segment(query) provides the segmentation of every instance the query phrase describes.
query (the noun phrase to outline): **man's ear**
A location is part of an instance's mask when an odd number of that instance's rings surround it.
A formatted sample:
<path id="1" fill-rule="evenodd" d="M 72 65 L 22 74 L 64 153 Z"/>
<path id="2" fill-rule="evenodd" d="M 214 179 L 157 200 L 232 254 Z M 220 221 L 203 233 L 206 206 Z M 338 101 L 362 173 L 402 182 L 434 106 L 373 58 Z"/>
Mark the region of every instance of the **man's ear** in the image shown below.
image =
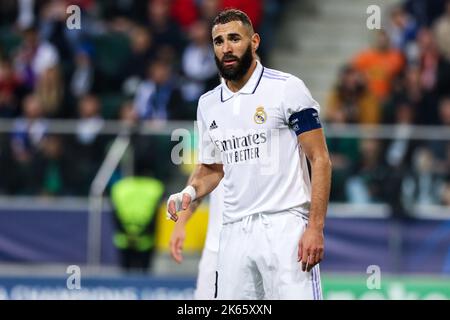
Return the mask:
<path id="1" fill-rule="evenodd" d="M 261 40 L 259 34 L 255 33 L 254 33 L 251 40 L 252 42 L 252 48 L 254 53 L 258 50 L 259 46 Z"/>

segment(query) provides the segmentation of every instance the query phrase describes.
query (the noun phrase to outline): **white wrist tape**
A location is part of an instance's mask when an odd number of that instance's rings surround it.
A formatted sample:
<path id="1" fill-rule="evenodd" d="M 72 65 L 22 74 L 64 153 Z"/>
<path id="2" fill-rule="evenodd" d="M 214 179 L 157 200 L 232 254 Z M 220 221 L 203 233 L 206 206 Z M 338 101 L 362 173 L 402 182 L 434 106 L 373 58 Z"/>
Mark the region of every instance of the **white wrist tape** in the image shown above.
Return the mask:
<path id="1" fill-rule="evenodd" d="M 186 193 L 191 196 L 191 202 L 193 202 L 196 198 L 196 193 L 195 188 L 190 185 L 189 185 L 184 189 L 182 189 L 184 190 L 180 192 L 182 196 L 185 192 Z"/>
<path id="2" fill-rule="evenodd" d="M 172 195 L 169 198 L 167 204 L 167 208 L 169 205 L 170 201 L 174 201 L 175 205 L 175 209 L 177 213 L 178 212 L 182 210 L 182 204 L 183 194 L 187 194 L 189 195 L 191 199 L 191 204 L 196 198 L 196 193 L 195 189 L 191 186 L 189 185 L 180 192 Z M 170 215 L 168 211 L 167 213 L 167 217 L 170 218 Z"/>

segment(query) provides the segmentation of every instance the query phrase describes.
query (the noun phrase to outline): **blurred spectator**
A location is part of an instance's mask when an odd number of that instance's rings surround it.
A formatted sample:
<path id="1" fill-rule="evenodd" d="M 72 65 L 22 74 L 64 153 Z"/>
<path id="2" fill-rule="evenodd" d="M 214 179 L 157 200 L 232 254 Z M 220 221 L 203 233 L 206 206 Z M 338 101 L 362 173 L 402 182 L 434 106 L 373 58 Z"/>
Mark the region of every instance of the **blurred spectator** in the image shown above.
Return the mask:
<path id="1" fill-rule="evenodd" d="M 61 137 L 56 135 L 48 135 L 43 138 L 41 147 L 34 162 L 34 165 L 36 176 L 40 184 L 39 194 L 43 196 L 47 196 L 64 195 L 66 180 L 65 182 L 66 174 L 72 169 L 67 158 L 67 155 L 64 151 L 64 145 Z"/>
<path id="2" fill-rule="evenodd" d="M 33 194 L 39 192 L 39 181 L 35 178 L 34 163 L 34 157 L 40 148 L 42 140 L 46 134 L 47 128 L 47 122 L 43 116 L 44 112 L 37 95 L 27 95 L 23 102 L 23 117 L 16 119 L 13 124 L 13 130 L 10 142 L 12 154 L 12 160 L 14 163 L 10 185 L 14 193 L 21 194 Z"/>
<path id="3" fill-rule="evenodd" d="M 123 82 L 123 89 L 127 95 L 131 95 L 135 93 L 138 85 L 146 76 L 146 69 L 143 67 L 150 61 L 154 59 L 155 54 L 155 50 L 153 46 L 153 38 L 150 32 L 145 27 L 139 26 L 135 26 L 132 30 L 130 37 L 131 37 L 131 53 L 124 65 L 121 77 Z"/>
<path id="4" fill-rule="evenodd" d="M 77 143 L 81 145 L 88 146 L 94 144 L 103 126 L 103 120 L 101 116 L 100 110 L 100 103 L 97 97 L 92 95 L 88 95 L 80 99 L 78 109 L 79 117 L 79 121 L 77 122 L 76 139 Z"/>
<path id="5" fill-rule="evenodd" d="M 137 91 L 134 102 L 136 108 L 139 115 L 140 119 L 151 120 L 178 120 L 185 119 L 187 111 L 182 100 L 181 94 L 178 88 L 171 65 L 164 61 L 157 60 L 151 63 L 147 69 L 147 79 L 140 84 Z"/>
<path id="6" fill-rule="evenodd" d="M 327 145 L 330 155 L 331 160 L 333 164 L 331 193 L 330 194 L 331 201 L 343 202 L 347 201 L 345 189 L 348 177 L 352 174 L 352 170 L 354 169 L 356 160 L 358 159 L 358 149 L 359 151 L 358 139 L 352 138 L 327 138 Z"/>
<path id="7" fill-rule="evenodd" d="M 444 126 L 449 127 L 450 125 L 450 96 L 448 96 L 442 98 L 439 105 L 439 114 L 440 124 Z"/>
<path id="8" fill-rule="evenodd" d="M 391 207 L 392 213 L 397 216 L 402 216 L 406 214 L 405 208 L 405 204 L 399 195 L 402 194 L 402 189 L 404 177 L 410 173 L 411 162 L 412 154 L 416 147 L 417 143 L 413 140 L 409 139 L 412 130 L 410 126 L 414 124 L 415 114 L 414 108 L 406 101 L 400 101 L 395 107 L 395 116 L 394 121 L 398 126 L 393 129 L 392 135 L 392 139 L 386 141 L 386 147 L 384 153 L 387 173 L 385 177 L 384 186 L 384 198 Z"/>
<path id="9" fill-rule="evenodd" d="M 385 123 L 395 123 L 396 107 L 405 102 L 411 106 L 415 115 L 414 120 L 414 124 L 427 124 L 429 125 L 437 123 L 437 104 L 435 95 L 431 92 L 425 91 L 421 78 L 420 67 L 412 65 L 406 69 L 401 79 L 399 79 L 398 86 L 392 93 L 388 101 L 384 104 L 383 117 Z"/>
<path id="10" fill-rule="evenodd" d="M 147 24 L 153 32 L 153 42 L 157 47 L 172 51 L 176 53 L 181 52 L 184 47 L 185 43 L 183 36 L 179 27 L 175 21 L 171 18 L 170 11 L 170 1 L 162 0 L 148 0 L 147 17 Z"/>
<path id="11" fill-rule="evenodd" d="M 15 26 L 20 29 L 26 29 L 37 23 L 39 19 L 41 19 L 40 13 L 46 9 L 44 8 L 52 2 L 48 0 L 3 0 L 2 3 L 2 7 L 6 6 L 7 9 L 9 6 L 9 18 L 16 17 Z M 15 2 L 15 4 L 8 6 L 8 3 L 12 3 L 10 2 Z M 74 4 L 78 1 L 74 0 L 70 2 Z M 60 3 L 64 3 L 64 0 L 61 0 Z"/>
<path id="12" fill-rule="evenodd" d="M 119 112 L 119 120 L 124 124 L 128 126 L 132 126 L 137 124 L 139 119 L 138 115 L 132 101 L 125 101 L 121 106 Z"/>
<path id="13" fill-rule="evenodd" d="M 218 75 L 214 57 L 214 53 L 211 45 L 209 25 L 203 21 L 198 21 L 191 26 L 189 34 L 191 41 L 183 53 L 182 62 L 182 69 L 186 78 L 186 80 L 182 88 L 183 96 L 186 101 L 196 104 L 199 97 L 205 92 L 212 89 L 219 84 L 219 77 Z"/>
<path id="14" fill-rule="evenodd" d="M 15 118 L 15 132 L 5 138 L 6 148 L 0 146 L 0 164 L 2 168 L 15 168 L 9 171 L 13 184 L 3 184 L 3 189 L 10 193 L 60 195 L 86 195 L 93 177 L 103 159 L 107 138 L 99 133 L 103 125 L 102 112 L 104 116 L 118 116 L 117 109 L 125 99 L 129 99 L 120 110 L 120 119 L 127 123 L 138 123 L 141 119 L 184 120 L 195 119 L 197 98 L 219 82 L 211 48 L 210 29 L 212 20 L 222 8 L 230 6 L 240 8 L 248 13 L 256 29 L 263 29 L 268 39 L 272 34 L 271 23 L 283 1 L 279 0 L 75 0 L 3 0 L 0 7 L 0 117 Z M 153 171 L 156 177 L 166 179 L 178 169 L 170 162 L 170 150 L 173 143 L 164 137 L 143 136 L 136 144 L 136 164 Z M 65 137 L 46 136 L 46 117 L 80 119 L 76 134 Z M 66 25 L 68 14 L 66 10 L 69 5 L 78 5 L 81 9 L 82 29 L 68 29 Z M 258 54 L 264 54 L 264 43 Z M 267 48 L 272 47 L 267 39 L 265 43 Z M 75 162 L 66 155 L 75 155 Z"/>
<path id="15" fill-rule="evenodd" d="M 19 81 L 15 75 L 13 69 L 11 62 L 5 58 L 0 58 L 0 118 L 6 117 L 10 118 L 18 115 L 18 109 L 17 92 L 19 85 Z"/>
<path id="16" fill-rule="evenodd" d="M 75 63 L 73 72 L 69 81 L 71 95 L 77 99 L 94 92 L 98 93 L 104 91 L 104 76 L 101 70 L 94 64 L 94 55 L 95 53 L 93 48 L 90 44 L 86 43 L 77 48 L 75 55 Z"/>
<path id="17" fill-rule="evenodd" d="M 412 15 L 414 16 L 420 27 L 429 27 L 438 16 L 440 16 L 443 11 L 446 0 L 405 0 L 405 6 L 406 10 Z"/>
<path id="18" fill-rule="evenodd" d="M 209 22 L 211 26 L 214 19 L 217 15 L 221 8 L 220 9 L 221 0 L 201 0 L 200 3 L 199 7 L 200 15 L 201 19 L 202 19 Z"/>
<path id="19" fill-rule="evenodd" d="M 441 56 L 439 63 L 438 72 L 438 79 L 437 90 L 439 95 L 450 95 L 450 39 L 450 0 L 446 1 L 446 8 L 445 13 L 436 23 L 434 27 L 434 31 L 438 48 Z"/>
<path id="20" fill-rule="evenodd" d="M 405 203 L 414 204 L 426 205 L 439 203 L 439 198 L 440 176 L 435 173 L 434 168 L 434 159 L 430 150 L 423 147 L 418 149 L 414 152 L 413 159 L 413 167 L 410 175 L 405 178 L 403 187 Z"/>
<path id="21" fill-rule="evenodd" d="M 444 206 L 450 207 L 450 178 L 447 178 L 445 182 L 443 183 L 440 195 L 441 195 L 440 204 Z"/>
<path id="22" fill-rule="evenodd" d="M 423 29 L 419 31 L 417 40 L 418 48 L 418 63 L 421 69 L 421 85 L 426 91 L 430 93 L 435 91 L 437 80 L 437 72 L 439 61 L 439 55 L 435 41 L 432 32 L 428 29 Z"/>
<path id="23" fill-rule="evenodd" d="M 353 60 L 353 64 L 357 70 L 361 71 L 367 78 L 369 89 L 377 98 L 381 103 L 385 100 L 389 94 L 391 89 L 391 83 L 401 70 L 404 64 L 404 61 L 401 52 L 391 47 L 388 36 L 385 30 L 380 30 L 376 32 L 375 44 L 373 48 L 364 51 L 356 55 Z"/>
<path id="24" fill-rule="evenodd" d="M 17 2 L 18 10 L 17 21 L 17 25 L 18 27 L 23 29 L 24 28 L 30 27 L 35 21 L 35 15 L 34 8 L 36 1 L 32 0 L 18 0 Z"/>
<path id="25" fill-rule="evenodd" d="M 198 12 L 195 0 L 173 0 L 171 6 L 171 14 L 172 16 L 184 30 L 188 30 L 194 22 L 198 21 Z"/>
<path id="26" fill-rule="evenodd" d="M 423 101 L 424 93 L 420 79 L 420 71 L 419 67 L 415 66 L 411 66 L 405 70 L 403 81 L 403 87 L 401 92 L 399 96 L 400 100 L 406 100 L 412 108 L 419 110 L 421 108 L 425 108 L 427 113 L 431 114 L 432 108 L 429 106 L 425 106 Z M 392 112 L 397 113 L 395 106 Z M 401 101 L 397 105 L 403 103 Z M 414 111 L 411 112 L 414 114 Z"/>
<path id="27" fill-rule="evenodd" d="M 60 74 L 59 70 L 57 66 L 46 69 L 37 80 L 35 92 L 37 96 L 40 100 L 42 106 L 46 117 L 56 117 L 60 116 L 61 109 L 60 111 L 62 101 L 64 94 L 64 86 Z"/>
<path id="28" fill-rule="evenodd" d="M 443 176 L 447 176 L 450 171 L 450 140 L 431 140 L 428 144 L 435 160 L 434 169 Z M 450 127 L 450 96 L 442 98 L 439 104 L 439 125 L 446 128 Z"/>
<path id="29" fill-rule="evenodd" d="M 97 97 L 92 95 L 88 95 L 80 99 L 79 106 L 79 120 L 77 124 L 77 140 L 80 144 L 84 145 L 88 145 L 93 143 L 96 139 L 99 133 L 103 126 L 103 120 L 101 116 L 101 110 L 100 103 Z"/>
<path id="30" fill-rule="evenodd" d="M 435 169 L 443 175 L 447 175 L 450 171 L 450 140 L 436 140 L 430 142 L 429 145 L 431 149 L 436 160 Z M 442 127 L 449 128 L 450 126 L 450 96 L 442 98 L 439 104 L 439 123 Z"/>
<path id="31" fill-rule="evenodd" d="M 435 160 L 435 171 L 445 177 L 450 175 L 450 141 L 434 141 L 431 145 L 433 149 L 432 149 Z"/>
<path id="32" fill-rule="evenodd" d="M 136 0 L 132 1 L 116 0 L 97 0 L 96 3 L 103 19 L 108 21 L 127 20 L 127 24 L 132 21 L 136 22 L 141 23 L 145 20 L 145 13 L 148 0 Z"/>
<path id="33" fill-rule="evenodd" d="M 377 100 L 367 88 L 365 81 L 361 74 L 353 66 L 344 66 L 340 72 L 338 82 L 328 98 L 327 103 L 327 117 L 328 121 L 338 123 L 348 123 L 371 124 L 379 123 L 381 116 L 380 108 Z"/>
<path id="34" fill-rule="evenodd" d="M 100 103 L 97 97 L 93 95 L 89 95 L 80 99 L 78 107 L 79 121 L 77 124 L 76 134 L 68 143 L 71 149 L 70 153 L 76 156 L 76 161 L 73 162 L 73 166 L 70 171 L 69 183 L 73 193 L 77 195 L 87 195 L 89 190 L 90 185 L 104 157 L 105 142 L 105 138 L 99 134 L 103 126 L 104 122 L 100 113 L 101 109 Z"/>
<path id="35" fill-rule="evenodd" d="M 64 56 L 63 63 L 68 63 L 73 59 L 73 55 L 81 44 L 90 38 L 105 33 L 107 29 L 104 21 L 94 18 L 93 15 L 95 7 L 95 0 L 44 0 L 44 5 L 40 13 L 40 31 L 43 38 L 56 46 L 61 57 Z M 71 5 L 77 5 L 81 10 L 81 28 L 67 28 L 67 22 L 68 15 L 67 8 Z M 66 68 L 65 64 L 63 67 Z"/>
<path id="36" fill-rule="evenodd" d="M 348 180 L 346 187 L 346 192 L 347 198 L 350 203 L 376 203 L 384 201 L 384 194 L 383 183 L 386 177 L 386 169 L 382 161 L 382 157 L 383 155 L 381 142 L 373 139 L 367 139 L 360 142 L 360 147 L 358 160 L 354 168 L 354 173 Z"/>
<path id="37" fill-rule="evenodd" d="M 396 108 L 395 124 L 398 124 L 397 130 L 393 131 L 393 139 L 389 141 L 385 152 L 387 165 L 397 169 L 402 166 L 407 166 L 410 162 L 410 155 L 413 149 L 411 139 L 407 138 L 410 131 L 409 126 L 413 125 L 415 116 L 414 110 L 412 106 L 407 103 L 409 102 L 403 101 Z"/>
<path id="38" fill-rule="evenodd" d="M 173 0 L 172 5 L 172 15 L 184 29 L 188 29 L 196 20 L 202 19 L 211 22 L 220 10 L 227 8 L 234 8 L 242 10 L 248 15 L 256 31 L 259 31 L 260 26 L 263 19 L 263 11 L 264 1 L 260 0 Z"/>
<path id="39" fill-rule="evenodd" d="M 154 178 L 145 176 L 132 176 L 121 179 L 112 186 L 111 193 L 111 200 L 113 205 L 117 226 L 113 241 L 116 247 L 120 250 L 121 258 L 121 266 L 127 271 L 148 272 L 152 261 L 155 245 L 155 229 L 156 215 L 164 193 L 164 186 L 162 182 Z"/>
<path id="40" fill-rule="evenodd" d="M 11 26 L 15 24 L 20 25 L 20 24 L 17 18 L 18 16 L 18 7 L 19 5 L 17 0 L 4 0 L 1 2 L 0 11 L 0 26 Z M 33 20 L 28 18 L 25 20 L 26 24 L 29 20 Z"/>
<path id="41" fill-rule="evenodd" d="M 440 52 L 449 62 L 450 60 L 450 1 L 447 0 L 444 14 L 437 20 L 434 26 L 434 29 L 436 40 L 437 45 Z"/>
<path id="42" fill-rule="evenodd" d="M 25 162 L 29 160 L 34 152 L 36 151 L 47 129 L 47 124 L 44 118 L 44 111 L 39 99 L 36 95 L 28 95 L 23 102 L 23 117 L 16 119 L 13 125 L 14 129 L 11 140 L 12 149 L 16 160 L 20 162 Z"/>
<path id="43" fill-rule="evenodd" d="M 66 10 L 69 4 L 66 0 L 61 1 L 57 0 L 49 0 L 41 10 L 40 23 L 40 27 L 41 37 L 55 46 L 60 56 L 70 61 L 73 59 L 73 54 L 80 40 L 80 32 L 76 29 L 71 30 L 67 28 L 66 21 L 67 17 Z"/>
<path id="44" fill-rule="evenodd" d="M 405 52 L 407 57 L 412 43 L 413 45 L 418 31 L 418 27 L 413 17 L 412 17 L 405 11 L 401 5 L 397 5 L 392 9 L 390 17 L 390 25 L 388 31 L 393 47 Z"/>
<path id="45" fill-rule="evenodd" d="M 55 47 L 48 42 L 39 40 L 37 30 L 35 27 L 31 27 L 23 31 L 23 41 L 15 57 L 15 67 L 21 81 L 28 89 L 32 90 L 35 86 L 37 79 L 48 69 L 57 66 L 59 62 L 59 56 Z"/>
<path id="46" fill-rule="evenodd" d="M 145 173 L 163 181 L 167 181 L 171 175 L 177 172 L 177 166 L 172 163 L 170 151 L 173 147 L 173 143 L 164 136 L 153 136 L 133 134 L 131 140 L 132 147 L 134 151 L 134 166 L 137 172 L 145 172 Z M 119 112 L 121 123 L 129 127 L 139 124 L 139 117 L 134 106 L 132 101 L 125 101 L 121 106 Z M 117 174 L 117 176 L 123 176 L 123 174 Z"/>
<path id="47" fill-rule="evenodd" d="M 3 134 L 4 135 L 0 135 L 0 170 L 3 174 L 0 180 L 0 193 L 5 194 L 9 193 L 8 186 L 11 180 L 11 174 L 9 169 L 11 161 L 9 137 Z"/>
<path id="48" fill-rule="evenodd" d="M 262 39 L 264 39 L 259 46 L 258 53 L 261 58 L 261 61 L 266 61 L 269 53 L 271 49 L 277 46 L 276 39 L 274 31 L 281 21 L 282 16 L 281 14 L 283 5 L 288 1 L 280 0 L 263 0 L 263 11 L 261 24 L 258 30 L 258 32 L 261 36 Z"/>

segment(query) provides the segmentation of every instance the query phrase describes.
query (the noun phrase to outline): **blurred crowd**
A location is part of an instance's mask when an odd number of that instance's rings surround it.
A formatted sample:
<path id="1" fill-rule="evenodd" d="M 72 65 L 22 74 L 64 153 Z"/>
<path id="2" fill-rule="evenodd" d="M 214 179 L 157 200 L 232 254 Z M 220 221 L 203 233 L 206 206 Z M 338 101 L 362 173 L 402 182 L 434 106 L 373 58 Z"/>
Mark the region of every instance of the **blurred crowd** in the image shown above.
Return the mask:
<path id="1" fill-rule="evenodd" d="M 367 125 L 394 124 L 398 125 L 392 139 L 368 139 L 364 140 L 350 139 L 329 139 L 329 146 L 334 166 L 334 174 L 332 200 L 354 203 L 372 203 L 383 202 L 391 204 L 397 213 L 404 213 L 413 204 L 433 204 L 450 205 L 450 140 L 409 140 L 404 138 L 408 133 L 407 125 L 420 125 L 450 127 L 450 1 L 446 0 L 427 1 L 417 0 L 409 0 L 389 9 L 384 28 L 373 33 L 373 46 L 356 54 L 339 72 L 336 84 L 328 98 L 326 108 L 327 112 L 326 119 L 329 124 L 360 124 Z"/>
<path id="2" fill-rule="evenodd" d="M 279 21 L 286 0 L 3 0 L 0 9 L 0 119 L 11 119 L 14 132 L 0 135 L 0 194 L 23 195 L 66 195 L 85 196 L 114 136 L 99 135 L 105 120 L 114 119 L 130 123 L 148 120 L 195 120 L 198 97 L 219 83 L 210 36 L 211 21 L 220 10 L 227 7 L 237 7 L 247 12 L 263 39 L 259 52 L 261 60 L 265 61 L 274 42 L 274 27 Z M 336 83 L 323 108 L 326 112 L 325 121 L 331 124 L 399 124 L 391 139 L 345 139 L 329 138 L 328 143 L 334 166 L 331 200 L 354 203 L 390 203 L 398 214 L 414 204 L 433 204 L 450 205 L 450 140 L 410 140 L 404 138 L 408 125 L 450 126 L 450 0 L 408 0 L 388 10 L 384 28 L 374 33 L 372 47 L 357 53 L 339 72 Z M 170 161 L 171 142 L 164 136 L 145 136 L 135 140 L 135 162 L 137 170 L 167 181 L 177 169 Z M 61 118 L 79 120 L 74 134 L 60 135 L 47 133 L 48 121 Z M 80 29 L 69 29 L 67 20 L 75 11 L 66 12 L 70 4 L 81 7 Z"/>
<path id="3" fill-rule="evenodd" d="M 210 36 L 211 22 L 218 12 L 227 6 L 245 10 L 252 20 L 255 28 L 266 40 L 259 53 L 265 59 L 276 22 L 286 0 L 28 0 L 2 0 L 0 8 L 0 119 L 12 119 L 13 133 L 0 135 L 0 193 L 18 195 L 86 195 L 112 138 L 99 134 L 105 119 L 118 119 L 130 123 L 148 120 L 195 120 L 198 97 L 219 83 Z M 136 163 L 140 172 L 147 172 L 166 181 L 174 170 L 170 160 L 170 141 L 165 137 L 146 137 L 136 140 Z M 47 134 L 48 120 L 61 119 L 79 119 L 75 134 L 61 135 Z M 68 10 L 70 5 L 77 5 L 81 10 L 80 17 L 73 9 Z M 69 28 L 68 24 L 75 25 L 79 17 L 80 28 Z"/>

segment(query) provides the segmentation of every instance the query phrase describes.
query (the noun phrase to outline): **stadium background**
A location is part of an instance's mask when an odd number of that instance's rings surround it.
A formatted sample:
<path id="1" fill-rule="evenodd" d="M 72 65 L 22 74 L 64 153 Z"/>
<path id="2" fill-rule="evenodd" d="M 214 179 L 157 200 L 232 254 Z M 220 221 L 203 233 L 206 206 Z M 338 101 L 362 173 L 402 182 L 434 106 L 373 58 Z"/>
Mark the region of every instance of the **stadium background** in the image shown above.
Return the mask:
<path id="1" fill-rule="evenodd" d="M 373 0 L 115 0 L 107 1 L 1 0 L 0 12 L 0 298 L 9 299 L 190 299 L 207 225 L 207 203 L 203 204 L 188 226 L 184 264 L 178 266 L 169 258 L 168 245 L 173 224 L 165 219 L 165 195 L 178 191 L 194 166 L 187 163 L 178 165 L 171 162 L 171 152 L 179 141 L 171 138 L 174 132 L 181 133 L 185 159 L 195 158 L 195 109 L 198 96 L 218 82 L 209 45 L 209 23 L 220 8 L 231 6 L 246 10 L 262 36 L 261 59 L 265 65 L 292 73 L 303 79 L 321 105 L 324 124 L 334 168 L 331 200 L 326 227 L 326 256 L 321 266 L 325 299 L 450 299 L 450 4 L 439 0 Z M 126 271 L 121 268 L 118 249 L 113 242 L 116 227 L 110 195 L 112 185 L 129 175 L 150 175 L 163 182 L 165 192 L 155 218 L 155 251 L 149 272 Z M 81 290 L 67 289 L 68 269 L 71 264 L 81 267 Z M 81 29 L 68 29 L 66 22 L 70 14 L 65 11 L 73 3 L 81 8 Z M 367 22 L 374 11 L 366 11 L 372 5 L 380 6 L 383 32 L 368 29 Z M 381 269 L 381 288 L 373 290 L 369 288 L 375 268 Z M 150 98 L 155 87 L 160 90 L 156 98 Z"/>

